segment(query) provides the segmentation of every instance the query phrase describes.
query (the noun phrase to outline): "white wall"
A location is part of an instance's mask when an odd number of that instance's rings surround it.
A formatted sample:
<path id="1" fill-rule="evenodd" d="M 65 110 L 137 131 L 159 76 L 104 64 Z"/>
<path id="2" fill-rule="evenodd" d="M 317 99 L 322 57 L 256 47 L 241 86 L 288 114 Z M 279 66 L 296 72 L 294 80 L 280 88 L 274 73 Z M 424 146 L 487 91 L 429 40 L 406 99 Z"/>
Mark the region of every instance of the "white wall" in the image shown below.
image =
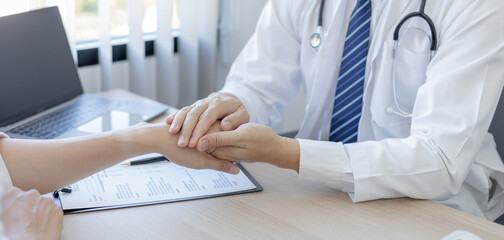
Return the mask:
<path id="1" fill-rule="evenodd" d="M 229 71 L 232 63 L 248 40 L 254 31 L 257 20 L 267 0 L 221 0 L 221 7 L 220 11 L 221 15 L 220 43 L 218 69 L 219 88 L 223 85 L 225 77 Z M 282 117 L 282 122 L 273 127 L 277 133 L 284 133 L 298 130 L 304 117 L 305 99 L 304 93 L 300 93 L 292 105 L 283 112 Z"/>
<path id="2" fill-rule="evenodd" d="M 220 7 L 221 20 L 220 31 L 220 43 L 218 55 L 217 72 L 218 88 L 222 87 L 223 83 L 232 63 L 254 31 L 257 20 L 264 5 L 268 1 L 264 0 L 220 0 Z M 297 130 L 302 122 L 304 115 L 305 98 L 303 92 L 296 97 L 295 103 L 283 112 L 283 121 L 273 128 L 279 133 L 283 133 Z M 79 73 L 85 92 L 96 92 L 100 91 L 100 69 L 98 65 L 96 66 L 84 67 L 79 69 Z M 113 64 L 112 68 L 113 84 L 117 87 L 127 88 L 129 83 L 128 72 L 128 61 L 121 61 Z M 152 82 L 156 77 L 156 61 L 155 57 L 148 57 L 146 60 L 146 81 Z M 180 58 L 176 55 L 174 59 L 174 77 L 179 79 L 178 67 Z M 156 96 L 147 96 L 151 98 Z"/>
<path id="3" fill-rule="evenodd" d="M 267 0 L 242 0 L 238 1 L 234 0 L 220 0 L 220 7 L 221 22 L 220 27 L 220 38 L 218 70 L 219 87 L 221 87 L 224 83 L 225 78 L 230 68 L 232 63 L 248 40 L 253 33 L 260 14 Z"/>

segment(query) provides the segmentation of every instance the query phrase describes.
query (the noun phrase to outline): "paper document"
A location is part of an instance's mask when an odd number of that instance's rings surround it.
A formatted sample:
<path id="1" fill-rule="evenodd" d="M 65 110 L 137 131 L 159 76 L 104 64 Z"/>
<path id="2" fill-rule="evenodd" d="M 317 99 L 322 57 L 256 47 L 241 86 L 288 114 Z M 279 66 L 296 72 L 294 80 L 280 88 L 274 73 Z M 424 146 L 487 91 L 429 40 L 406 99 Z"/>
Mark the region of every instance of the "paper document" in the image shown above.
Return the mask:
<path id="1" fill-rule="evenodd" d="M 62 210 L 70 210 L 119 206 L 123 205 L 148 204 L 154 202 L 166 202 L 191 199 L 199 197 L 208 197 L 222 194 L 243 192 L 249 190 L 263 190 L 242 170 L 237 176 L 212 170 L 194 170 L 179 166 L 171 162 L 161 162 L 135 166 L 117 165 L 93 175 L 72 185 L 72 193 L 59 193 Z"/>

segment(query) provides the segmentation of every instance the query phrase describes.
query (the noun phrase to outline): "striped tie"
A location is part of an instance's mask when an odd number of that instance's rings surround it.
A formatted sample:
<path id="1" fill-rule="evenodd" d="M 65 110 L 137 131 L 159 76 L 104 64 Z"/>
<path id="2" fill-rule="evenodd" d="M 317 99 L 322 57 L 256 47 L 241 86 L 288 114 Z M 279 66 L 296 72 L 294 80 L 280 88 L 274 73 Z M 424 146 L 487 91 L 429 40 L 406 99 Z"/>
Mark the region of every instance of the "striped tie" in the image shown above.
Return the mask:
<path id="1" fill-rule="evenodd" d="M 333 113 L 331 122 L 330 135 L 329 140 L 336 142 L 351 143 L 357 141 L 358 126 L 362 108 L 362 102 L 366 62 L 368 51 L 370 29 L 371 11 L 371 0 L 358 0 L 357 4 L 351 16 L 344 47 L 341 65 L 334 101 Z"/>

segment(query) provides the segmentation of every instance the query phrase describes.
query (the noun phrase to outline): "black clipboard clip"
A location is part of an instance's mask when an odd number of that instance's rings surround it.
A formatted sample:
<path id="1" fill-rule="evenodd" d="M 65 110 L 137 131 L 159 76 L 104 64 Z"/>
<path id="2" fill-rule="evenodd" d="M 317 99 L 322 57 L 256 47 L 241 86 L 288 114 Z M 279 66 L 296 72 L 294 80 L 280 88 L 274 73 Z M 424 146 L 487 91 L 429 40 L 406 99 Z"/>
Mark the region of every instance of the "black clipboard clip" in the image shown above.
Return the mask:
<path id="1" fill-rule="evenodd" d="M 72 188 L 71 186 L 67 186 L 67 187 L 62 188 L 54 191 L 53 194 L 54 197 L 57 198 L 59 197 L 59 193 L 62 192 L 66 193 L 70 193 L 72 192 Z"/>

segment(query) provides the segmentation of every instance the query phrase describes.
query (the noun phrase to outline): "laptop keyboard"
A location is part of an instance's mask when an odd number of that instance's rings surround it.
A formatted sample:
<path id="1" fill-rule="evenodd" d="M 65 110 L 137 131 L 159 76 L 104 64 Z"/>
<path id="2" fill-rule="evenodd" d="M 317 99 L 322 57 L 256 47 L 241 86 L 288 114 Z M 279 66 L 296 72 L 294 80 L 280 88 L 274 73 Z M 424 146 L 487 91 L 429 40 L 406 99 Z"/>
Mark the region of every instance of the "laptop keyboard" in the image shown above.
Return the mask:
<path id="1" fill-rule="evenodd" d="M 52 139 L 91 120 L 108 112 L 114 108 L 118 107 L 124 103 L 123 101 L 92 97 L 81 97 L 74 103 L 49 114 L 40 117 L 8 131 L 8 133 L 17 134 L 42 139 Z"/>

